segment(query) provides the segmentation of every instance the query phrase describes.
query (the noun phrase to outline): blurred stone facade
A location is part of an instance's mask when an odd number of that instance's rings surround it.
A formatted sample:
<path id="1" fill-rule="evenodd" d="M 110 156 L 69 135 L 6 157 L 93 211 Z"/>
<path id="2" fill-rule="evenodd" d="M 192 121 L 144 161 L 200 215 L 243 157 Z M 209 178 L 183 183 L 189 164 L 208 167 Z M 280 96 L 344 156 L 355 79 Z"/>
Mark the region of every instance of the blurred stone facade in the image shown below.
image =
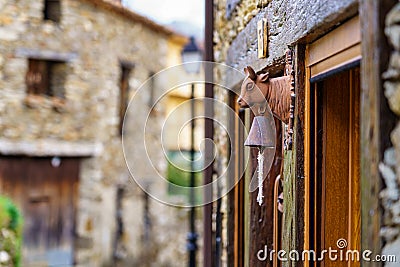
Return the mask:
<path id="1" fill-rule="evenodd" d="M 187 211 L 167 206 L 148 197 L 131 179 L 123 158 L 119 128 L 120 88 L 121 66 L 126 65 L 132 69 L 129 75 L 129 93 L 132 97 L 139 87 L 150 75 L 166 67 L 171 53 L 180 53 L 186 39 L 120 6 L 98 0 L 62 0 L 59 22 L 43 19 L 44 1 L 18 0 L 0 0 L 0 154 L 7 156 L 18 156 L 23 155 L 31 157 L 51 156 L 80 158 L 79 189 L 74 250 L 77 266 L 102 266 L 106 264 L 113 266 L 123 262 L 128 264 L 120 266 L 175 266 L 178 258 L 180 262 L 185 260 L 186 219 Z M 62 66 L 56 70 L 64 74 L 63 79 L 52 82 L 54 87 L 62 86 L 61 96 L 28 95 L 26 81 L 30 58 L 56 61 Z M 133 145 L 137 142 L 143 142 L 135 133 L 135 120 L 149 108 L 145 99 L 142 105 L 129 110 L 126 130 Z M 166 163 L 160 146 L 155 145 L 150 148 L 159 156 L 156 167 L 159 172 L 165 172 Z M 156 130 L 162 126 L 162 106 L 159 112 L 152 113 L 151 127 Z M 148 136 L 158 142 L 160 136 L 153 136 L 151 131 Z M 137 151 L 138 155 L 145 155 L 146 151 Z M 123 231 L 116 237 L 122 223 Z M 147 170 L 141 170 L 145 176 Z"/>

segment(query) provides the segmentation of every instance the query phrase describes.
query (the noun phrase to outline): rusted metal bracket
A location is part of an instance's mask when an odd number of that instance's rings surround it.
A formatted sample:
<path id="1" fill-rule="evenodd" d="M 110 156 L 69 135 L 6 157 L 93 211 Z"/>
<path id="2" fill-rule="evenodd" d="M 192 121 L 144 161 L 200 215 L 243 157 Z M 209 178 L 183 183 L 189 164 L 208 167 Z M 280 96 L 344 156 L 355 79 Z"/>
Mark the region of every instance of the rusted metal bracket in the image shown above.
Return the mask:
<path id="1" fill-rule="evenodd" d="M 293 52 L 290 48 L 286 52 L 286 65 L 285 72 L 286 70 L 286 75 L 290 76 L 290 102 L 289 117 L 289 121 L 286 140 L 285 141 L 285 149 L 288 150 L 292 150 L 293 140 L 294 124 L 295 102 L 296 98 L 295 89 L 295 73 L 293 63 Z"/>

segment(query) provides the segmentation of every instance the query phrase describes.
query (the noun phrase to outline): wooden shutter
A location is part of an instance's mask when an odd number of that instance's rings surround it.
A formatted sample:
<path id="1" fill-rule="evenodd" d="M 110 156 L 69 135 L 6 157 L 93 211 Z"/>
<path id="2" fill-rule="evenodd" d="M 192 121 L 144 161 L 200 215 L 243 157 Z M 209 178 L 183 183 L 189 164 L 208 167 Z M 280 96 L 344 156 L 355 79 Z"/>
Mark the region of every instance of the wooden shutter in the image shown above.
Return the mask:
<path id="1" fill-rule="evenodd" d="M 49 66 L 47 62 L 41 60 L 29 59 L 28 70 L 27 74 L 26 75 L 27 93 L 30 94 L 40 95 L 43 94 L 49 94 Z"/>

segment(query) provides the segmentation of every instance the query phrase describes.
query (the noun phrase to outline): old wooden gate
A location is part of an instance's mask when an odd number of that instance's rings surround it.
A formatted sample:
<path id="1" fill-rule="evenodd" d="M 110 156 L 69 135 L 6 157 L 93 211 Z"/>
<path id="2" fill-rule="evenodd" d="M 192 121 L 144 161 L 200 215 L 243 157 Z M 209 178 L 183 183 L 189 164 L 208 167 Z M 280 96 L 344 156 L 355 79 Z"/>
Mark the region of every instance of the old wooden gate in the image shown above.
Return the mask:
<path id="1" fill-rule="evenodd" d="M 73 264 L 73 237 L 78 188 L 79 166 L 79 159 L 69 158 L 40 158 L 18 157 L 0 157 L 0 193 L 10 197 L 22 211 L 24 218 L 23 255 L 24 266 L 67 266 Z"/>

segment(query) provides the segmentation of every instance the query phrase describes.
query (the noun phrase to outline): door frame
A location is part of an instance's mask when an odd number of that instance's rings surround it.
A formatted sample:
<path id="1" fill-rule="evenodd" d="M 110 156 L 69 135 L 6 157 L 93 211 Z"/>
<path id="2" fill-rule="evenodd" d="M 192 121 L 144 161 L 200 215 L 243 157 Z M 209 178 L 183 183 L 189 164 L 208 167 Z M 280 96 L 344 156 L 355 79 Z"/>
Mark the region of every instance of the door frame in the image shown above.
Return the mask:
<path id="1" fill-rule="evenodd" d="M 358 64 L 361 59 L 361 42 L 360 17 L 357 15 L 317 40 L 306 46 L 305 63 L 305 71 L 306 75 L 305 84 L 305 136 L 304 149 L 305 153 L 304 157 L 305 175 L 305 192 L 304 215 L 304 250 L 308 250 L 311 248 L 310 243 L 310 196 L 313 192 L 310 192 L 310 186 L 312 170 L 311 156 L 314 142 L 312 132 L 313 132 L 312 123 L 311 112 L 314 108 L 311 101 L 314 90 L 311 88 L 313 79 L 331 75 L 335 71 L 344 67 L 351 67 L 352 64 Z M 303 266 L 310 266 L 310 262 L 306 259 Z"/>

